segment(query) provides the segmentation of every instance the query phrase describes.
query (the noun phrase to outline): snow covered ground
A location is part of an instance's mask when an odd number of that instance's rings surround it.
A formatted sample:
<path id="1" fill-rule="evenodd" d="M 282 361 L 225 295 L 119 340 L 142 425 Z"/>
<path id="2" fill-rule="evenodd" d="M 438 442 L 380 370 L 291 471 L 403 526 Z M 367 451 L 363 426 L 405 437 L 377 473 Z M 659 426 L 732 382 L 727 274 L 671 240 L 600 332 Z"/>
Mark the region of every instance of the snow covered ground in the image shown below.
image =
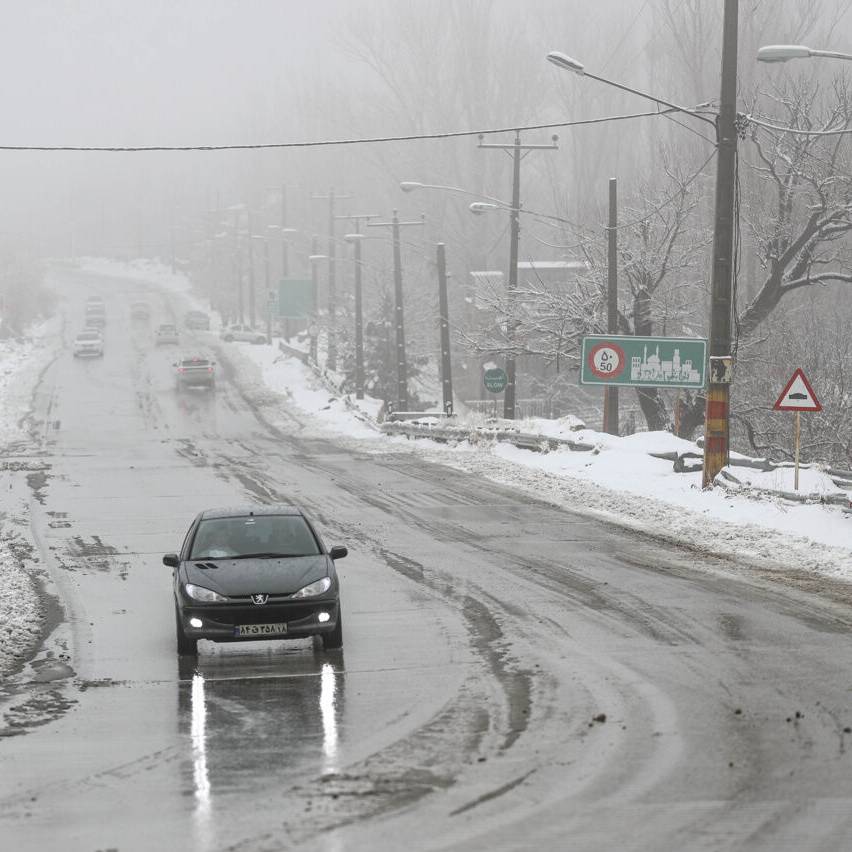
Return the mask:
<path id="1" fill-rule="evenodd" d="M 792 469 L 763 472 L 735 466 L 729 472 L 744 485 L 736 491 L 719 488 L 703 492 L 700 472 L 674 473 L 672 461 L 651 457 L 649 453 L 698 451 L 695 445 L 666 433 L 641 433 L 621 438 L 578 427 L 572 418 L 518 422 L 521 431 L 593 445 L 591 453 L 563 449 L 541 454 L 483 437 L 483 418 L 470 415 L 456 420 L 469 434 L 450 444 L 383 434 L 376 421 L 381 403 L 375 400 L 356 401 L 335 391 L 333 385 L 295 357 L 284 354 L 275 346 L 220 342 L 242 383 L 267 401 L 280 399 L 281 426 L 292 428 L 291 411 L 312 432 L 330 435 L 361 453 L 409 453 L 527 491 L 533 497 L 688 545 L 698 551 L 777 567 L 790 568 L 852 581 L 852 517 L 840 505 L 802 504 L 783 499 L 780 492 L 793 491 Z M 7 447 L 24 436 L 25 416 L 32 387 L 58 341 L 56 325 L 46 324 L 25 340 L 0 343 L 0 438 Z M 8 638 L 0 642 L 0 675 L 14 663 L 15 655 L 32 642 L 39 626 L 39 602 L 32 583 L 7 545 L 0 541 L 0 638 L 7 627 Z M 123 263 L 93 259 L 79 264 L 83 270 L 146 280 L 180 295 L 186 306 L 208 310 L 206 302 L 193 295 L 188 279 L 152 262 Z M 801 470 L 800 492 L 811 494 L 837 494 L 839 490 L 828 476 L 816 470 Z"/>
<path id="2" fill-rule="evenodd" d="M 16 466 L 28 462 L 15 459 L 15 446 L 28 439 L 31 392 L 40 374 L 55 356 L 59 341 L 59 321 L 52 320 L 33 327 L 24 337 L 0 341 L 0 443 L 4 450 L 0 487 L 5 495 L 0 527 L 0 678 L 17 664 L 36 640 L 41 630 L 43 611 L 35 579 L 22 559 L 28 548 L 25 540 L 28 523 L 25 505 L 20 505 L 5 481 Z"/>

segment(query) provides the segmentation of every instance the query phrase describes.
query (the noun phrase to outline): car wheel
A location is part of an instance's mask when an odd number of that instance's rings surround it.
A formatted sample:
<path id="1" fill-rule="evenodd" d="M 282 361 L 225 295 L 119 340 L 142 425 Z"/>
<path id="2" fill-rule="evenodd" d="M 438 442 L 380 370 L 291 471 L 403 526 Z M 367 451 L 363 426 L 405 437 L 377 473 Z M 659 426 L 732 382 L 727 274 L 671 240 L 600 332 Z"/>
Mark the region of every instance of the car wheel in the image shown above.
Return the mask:
<path id="1" fill-rule="evenodd" d="M 323 650 L 333 650 L 342 648 L 343 644 L 342 623 L 342 612 L 338 611 L 338 616 L 337 623 L 333 631 L 322 634 Z"/>
<path id="2" fill-rule="evenodd" d="M 175 609 L 176 627 L 177 653 L 181 656 L 193 656 L 197 655 L 197 639 L 187 637 L 184 631 L 180 618 L 179 610 Z"/>

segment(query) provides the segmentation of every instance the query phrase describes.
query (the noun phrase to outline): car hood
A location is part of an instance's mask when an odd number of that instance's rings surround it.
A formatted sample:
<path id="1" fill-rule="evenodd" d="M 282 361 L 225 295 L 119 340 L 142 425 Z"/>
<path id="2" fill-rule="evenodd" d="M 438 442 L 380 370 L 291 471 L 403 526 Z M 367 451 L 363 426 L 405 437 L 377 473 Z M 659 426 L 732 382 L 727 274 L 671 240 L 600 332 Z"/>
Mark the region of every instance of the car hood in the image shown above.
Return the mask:
<path id="1" fill-rule="evenodd" d="M 183 570 L 187 582 L 210 589 L 226 596 L 244 596 L 263 593 L 277 595 L 294 593 L 308 584 L 329 574 L 329 559 L 325 554 L 285 558 L 235 559 L 226 559 L 183 562 Z"/>

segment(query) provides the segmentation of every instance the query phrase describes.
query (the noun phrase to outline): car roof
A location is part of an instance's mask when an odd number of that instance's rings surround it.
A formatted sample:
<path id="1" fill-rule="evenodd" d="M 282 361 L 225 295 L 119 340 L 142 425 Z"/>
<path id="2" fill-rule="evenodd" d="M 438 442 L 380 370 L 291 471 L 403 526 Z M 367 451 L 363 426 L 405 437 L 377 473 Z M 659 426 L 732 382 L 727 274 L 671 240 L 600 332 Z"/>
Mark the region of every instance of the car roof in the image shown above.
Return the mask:
<path id="1" fill-rule="evenodd" d="M 302 510 L 295 506 L 284 504 L 271 504 L 259 505 L 250 504 L 246 505 L 208 509 L 200 512 L 200 518 L 205 520 L 215 518 L 235 518 L 255 516 L 271 516 L 278 515 L 303 516 Z"/>

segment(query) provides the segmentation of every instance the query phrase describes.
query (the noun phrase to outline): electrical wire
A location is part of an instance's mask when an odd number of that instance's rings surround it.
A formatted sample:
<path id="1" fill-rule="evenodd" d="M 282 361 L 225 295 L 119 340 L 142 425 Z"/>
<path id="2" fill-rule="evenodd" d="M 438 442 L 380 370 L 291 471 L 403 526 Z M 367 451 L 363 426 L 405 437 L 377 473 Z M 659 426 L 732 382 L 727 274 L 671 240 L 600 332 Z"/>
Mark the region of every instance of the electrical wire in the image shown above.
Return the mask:
<path id="1" fill-rule="evenodd" d="M 79 152 L 103 152 L 126 153 L 155 152 L 204 152 L 234 150 L 256 150 L 324 147 L 458 138 L 523 131 L 594 125 L 603 123 L 666 115 L 666 111 L 657 110 L 600 117 L 591 119 L 506 127 L 407 135 L 272 143 L 174 146 L 163 145 L 151 146 L 96 146 L 0 145 L 0 151 Z"/>
<path id="2" fill-rule="evenodd" d="M 717 151 L 715 149 L 689 180 L 661 202 L 651 211 L 647 214 L 630 222 L 616 226 L 615 230 L 620 230 L 632 227 L 645 221 L 656 215 L 679 194 L 694 182 L 703 172 L 707 166 L 716 155 Z M 601 224 L 601 227 L 609 230 L 609 226 Z"/>

